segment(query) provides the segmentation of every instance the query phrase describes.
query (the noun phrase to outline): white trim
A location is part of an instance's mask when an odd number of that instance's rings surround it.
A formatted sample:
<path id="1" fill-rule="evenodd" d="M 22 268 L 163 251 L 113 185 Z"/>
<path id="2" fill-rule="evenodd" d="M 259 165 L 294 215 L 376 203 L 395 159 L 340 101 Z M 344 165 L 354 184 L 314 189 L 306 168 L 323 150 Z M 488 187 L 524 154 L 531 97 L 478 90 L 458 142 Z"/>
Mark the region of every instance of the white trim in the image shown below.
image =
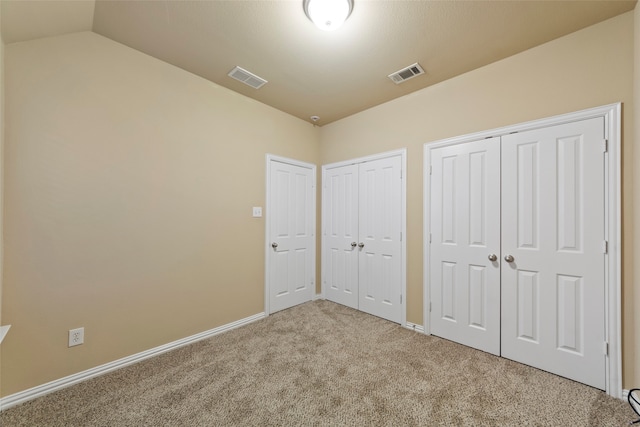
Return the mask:
<path id="1" fill-rule="evenodd" d="M 1 398 L 0 399 L 0 411 L 37 398 L 61 389 L 142 361 L 161 354 L 231 330 L 265 318 L 265 313 L 263 312 L 206 331 L 123 358 L 74 374 Z"/>
<path id="2" fill-rule="evenodd" d="M 606 195 L 608 202 L 606 209 L 606 221 L 607 225 L 606 238 L 610 244 L 606 262 L 605 329 L 606 338 L 609 344 L 609 354 L 606 358 L 606 381 L 605 390 L 611 397 L 622 398 L 621 303 L 622 222 L 621 217 L 622 210 L 621 197 L 621 104 L 617 103 L 571 113 L 456 137 L 441 140 L 424 144 L 423 183 L 423 255 L 423 313 L 426 334 L 430 334 L 430 317 L 428 308 L 430 303 L 428 271 L 429 267 L 430 181 L 431 150 L 440 147 L 464 143 L 486 138 L 506 135 L 515 132 L 520 132 L 598 117 L 603 117 L 605 121 L 605 131 L 608 142 L 607 161 L 605 165 Z"/>
<path id="3" fill-rule="evenodd" d="M 6 336 L 11 326 L 12 325 L 7 325 L 3 326 L 0 326 L 0 345 Z"/>
<path id="4" fill-rule="evenodd" d="M 401 247 L 401 253 L 402 259 L 401 272 L 402 304 L 401 325 L 406 326 L 407 322 L 407 270 L 407 257 L 406 244 L 408 235 L 407 230 L 407 183 L 408 179 L 407 174 L 407 150 L 402 148 L 401 153 L 402 170 L 401 197 L 401 218 L 402 222 L 401 229 L 402 236 Z"/>
<path id="5" fill-rule="evenodd" d="M 622 269 L 622 174 L 621 144 L 622 136 L 621 129 L 622 105 L 618 103 L 602 108 L 607 130 L 607 137 L 609 141 L 608 161 L 606 165 L 609 183 L 608 188 L 604 190 L 608 193 L 609 201 L 607 208 L 608 223 L 607 224 L 609 244 L 608 267 L 608 274 L 606 288 L 606 294 L 608 298 L 608 308 L 605 312 L 607 338 L 609 343 L 609 353 L 607 359 L 607 385 L 606 392 L 613 397 L 622 397 L 622 317 L 621 301 Z"/>
<path id="6" fill-rule="evenodd" d="M 407 321 L 405 327 L 410 330 L 413 331 L 421 333 L 425 334 L 424 333 L 425 331 L 423 326 L 421 325 L 415 324 Z"/>
<path id="7" fill-rule="evenodd" d="M 394 150 L 375 154 L 343 161 L 322 165 L 322 170 L 345 166 L 358 164 L 370 161 L 383 159 L 400 155 L 406 158 L 407 148 L 402 149 Z"/>
<path id="8" fill-rule="evenodd" d="M 430 254 L 430 232 L 430 200 L 431 194 L 430 190 L 431 176 L 431 149 L 426 142 L 423 149 L 423 325 L 425 334 L 431 335 L 430 306 L 431 301 L 430 296 L 429 266 Z"/>
<path id="9" fill-rule="evenodd" d="M 316 293 L 313 298 L 313 301 L 319 300 L 321 299 L 325 299 L 322 293 Z"/>
<path id="10" fill-rule="evenodd" d="M 312 266 L 313 287 L 316 288 L 316 248 L 317 236 L 316 238 L 317 224 L 316 214 L 317 208 L 316 204 L 317 194 L 317 166 L 313 164 L 297 160 L 270 154 L 266 154 L 266 181 L 265 219 L 265 244 L 264 248 L 265 254 L 265 308 L 264 312 L 267 316 L 271 313 L 269 305 L 270 289 L 269 276 L 270 278 L 269 263 L 270 246 L 271 242 L 269 220 L 271 216 L 270 196 L 271 180 L 271 166 L 272 162 L 279 162 L 304 168 L 311 169 L 312 173 L 313 189 L 312 201 L 313 229 L 313 242 L 311 248 L 313 261 Z M 310 300 L 314 300 L 313 296 Z"/>
<path id="11" fill-rule="evenodd" d="M 401 156 L 401 231 L 402 235 L 401 248 L 401 257 L 402 261 L 401 270 L 401 308 L 401 317 L 400 324 L 405 327 L 407 323 L 406 317 L 407 305 L 407 281 L 406 277 L 407 271 L 407 253 L 406 249 L 407 233 L 407 148 L 395 150 L 381 153 L 334 163 L 323 165 L 321 166 L 322 180 L 321 185 L 322 205 L 321 246 L 321 254 L 324 254 L 325 242 L 325 235 L 324 220 L 327 216 L 325 215 L 324 208 L 326 204 L 324 200 L 324 190 L 326 171 L 333 168 L 364 163 L 370 161 L 383 159 L 397 156 Z M 324 279 L 325 265 L 326 261 L 324 256 L 321 256 L 321 294 L 323 299 L 325 298 Z"/>

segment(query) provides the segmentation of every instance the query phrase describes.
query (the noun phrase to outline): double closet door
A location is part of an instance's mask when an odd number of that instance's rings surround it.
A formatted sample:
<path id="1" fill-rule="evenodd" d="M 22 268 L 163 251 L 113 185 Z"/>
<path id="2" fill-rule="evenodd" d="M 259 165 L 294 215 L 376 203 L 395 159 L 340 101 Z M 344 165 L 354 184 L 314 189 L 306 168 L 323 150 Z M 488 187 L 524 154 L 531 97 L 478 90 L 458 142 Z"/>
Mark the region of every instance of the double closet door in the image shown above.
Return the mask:
<path id="1" fill-rule="evenodd" d="M 402 228 L 402 156 L 396 155 L 390 157 L 341 166 L 326 166 L 323 175 L 323 289 L 326 299 L 399 323 L 402 319 L 402 252 L 401 248 Z"/>
<path id="2" fill-rule="evenodd" d="M 605 180 L 603 140 L 605 131 L 603 118 L 594 118 L 571 123 L 438 148 L 431 149 L 429 276 L 431 333 L 467 345 L 551 372 L 601 389 L 605 389 Z"/>

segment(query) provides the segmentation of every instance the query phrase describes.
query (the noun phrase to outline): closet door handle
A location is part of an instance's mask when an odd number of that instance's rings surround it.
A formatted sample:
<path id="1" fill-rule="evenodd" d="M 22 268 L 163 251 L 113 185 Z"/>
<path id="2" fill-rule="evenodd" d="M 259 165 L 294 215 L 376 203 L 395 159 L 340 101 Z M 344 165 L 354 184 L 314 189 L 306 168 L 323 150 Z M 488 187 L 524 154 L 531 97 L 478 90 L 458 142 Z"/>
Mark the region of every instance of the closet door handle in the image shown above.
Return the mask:
<path id="1" fill-rule="evenodd" d="M 352 248 L 354 248 L 358 245 L 357 244 L 356 242 L 352 242 L 351 245 Z"/>
<path id="2" fill-rule="evenodd" d="M 497 255 L 495 254 L 490 254 L 488 257 L 488 258 L 491 262 L 495 262 L 497 259 Z"/>
<path id="3" fill-rule="evenodd" d="M 511 263 L 514 261 L 514 257 L 511 255 L 506 255 L 504 258 L 506 262 Z"/>
<path id="4" fill-rule="evenodd" d="M 276 249 L 278 246 L 279 245 L 275 242 L 274 242 L 271 244 L 272 248 Z"/>
<path id="5" fill-rule="evenodd" d="M 364 243 L 360 242 L 358 245 L 359 248 L 363 248 L 364 247 Z"/>

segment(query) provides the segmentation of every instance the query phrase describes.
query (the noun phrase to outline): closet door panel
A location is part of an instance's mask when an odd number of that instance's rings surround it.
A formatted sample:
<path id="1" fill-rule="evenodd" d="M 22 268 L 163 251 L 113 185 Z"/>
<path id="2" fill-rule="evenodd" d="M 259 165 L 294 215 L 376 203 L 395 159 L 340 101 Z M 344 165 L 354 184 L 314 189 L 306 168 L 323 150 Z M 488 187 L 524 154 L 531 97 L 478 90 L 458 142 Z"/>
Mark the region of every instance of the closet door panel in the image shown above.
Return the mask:
<path id="1" fill-rule="evenodd" d="M 431 186 L 430 223 L 431 237 L 429 264 L 428 268 L 431 303 L 430 321 L 432 334 L 495 354 L 500 353 L 500 138 L 493 138 L 434 149 L 431 153 Z"/>
<path id="2" fill-rule="evenodd" d="M 323 194 L 324 257 L 325 273 L 323 278 L 324 282 L 325 295 L 327 299 L 353 308 L 358 308 L 358 259 L 359 255 L 357 244 L 359 238 L 358 231 L 359 224 L 358 211 L 358 181 L 359 177 L 357 164 L 329 169 L 325 172 Z"/>
<path id="3" fill-rule="evenodd" d="M 359 165 L 359 248 L 360 253 L 359 276 L 360 291 L 359 298 L 359 308 L 363 311 L 396 322 L 400 323 L 402 312 L 402 263 L 401 256 L 402 206 L 401 155 L 365 162 Z"/>
<path id="4" fill-rule="evenodd" d="M 502 262 L 502 356 L 602 389 L 605 389 L 605 255 L 603 251 L 605 219 L 604 156 L 602 145 L 604 134 L 604 121 L 601 117 L 504 136 L 502 140 L 502 247 L 504 256 L 513 257 L 511 262 Z"/>

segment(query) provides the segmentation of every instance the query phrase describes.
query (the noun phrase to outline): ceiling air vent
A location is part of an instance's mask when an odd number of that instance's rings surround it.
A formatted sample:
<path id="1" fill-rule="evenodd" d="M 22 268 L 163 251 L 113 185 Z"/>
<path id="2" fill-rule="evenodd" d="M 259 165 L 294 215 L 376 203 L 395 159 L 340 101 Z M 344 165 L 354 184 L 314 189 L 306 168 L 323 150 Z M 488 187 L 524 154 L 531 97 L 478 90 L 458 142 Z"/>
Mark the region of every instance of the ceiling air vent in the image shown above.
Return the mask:
<path id="1" fill-rule="evenodd" d="M 238 66 L 236 66 L 232 71 L 227 75 L 250 86 L 256 89 L 258 89 L 268 82 L 264 79 Z"/>
<path id="2" fill-rule="evenodd" d="M 425 73 L 422 68 L 417 62 L 411 65 L 391 74 L 388 76 L 394 83 L 399 84 L 407 80 Z"/>

